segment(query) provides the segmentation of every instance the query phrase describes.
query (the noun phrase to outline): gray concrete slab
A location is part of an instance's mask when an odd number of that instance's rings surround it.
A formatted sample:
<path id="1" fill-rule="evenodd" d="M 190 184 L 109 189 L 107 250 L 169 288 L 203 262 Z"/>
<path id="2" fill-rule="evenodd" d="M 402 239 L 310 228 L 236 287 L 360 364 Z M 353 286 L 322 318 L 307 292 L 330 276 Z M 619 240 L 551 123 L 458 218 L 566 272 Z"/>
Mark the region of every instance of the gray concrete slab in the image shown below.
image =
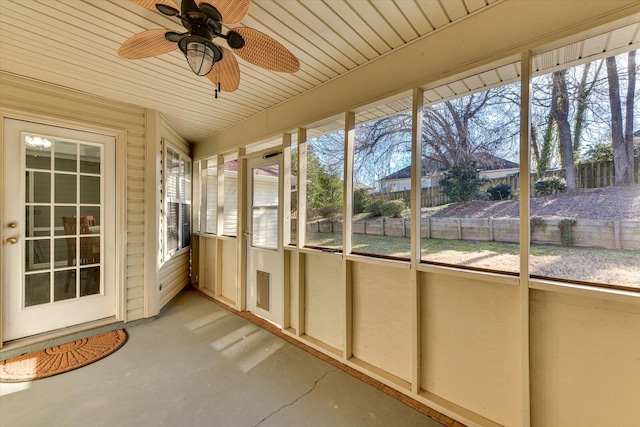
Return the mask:
<path id="1" fill-rule="evenodd" d="M 401 402 L 238 316 L 191 292 L 184 292 L 157 320 L 128 327 L 129 340 L 120 350 L 104 359 L 80 369 L 53 377 L 31 382 L 0 385 L 0 426 L 245 426 L 415 426 L 436 427 L 440 424 Z"/>

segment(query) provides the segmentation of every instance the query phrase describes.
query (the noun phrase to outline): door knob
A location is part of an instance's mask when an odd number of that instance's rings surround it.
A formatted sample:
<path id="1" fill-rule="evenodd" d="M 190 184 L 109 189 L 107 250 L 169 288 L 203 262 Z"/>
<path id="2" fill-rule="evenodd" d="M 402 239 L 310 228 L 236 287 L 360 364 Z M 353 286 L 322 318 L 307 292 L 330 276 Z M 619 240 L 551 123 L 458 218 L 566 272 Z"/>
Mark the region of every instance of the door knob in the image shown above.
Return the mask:
<path id="1" fill-rule="evenodd" d="M 6 242 L 8 245 L 13 245 L 17 243 L 18 242 L 18 238 L 14 237 L 11 237 L 7 239 Z"/>

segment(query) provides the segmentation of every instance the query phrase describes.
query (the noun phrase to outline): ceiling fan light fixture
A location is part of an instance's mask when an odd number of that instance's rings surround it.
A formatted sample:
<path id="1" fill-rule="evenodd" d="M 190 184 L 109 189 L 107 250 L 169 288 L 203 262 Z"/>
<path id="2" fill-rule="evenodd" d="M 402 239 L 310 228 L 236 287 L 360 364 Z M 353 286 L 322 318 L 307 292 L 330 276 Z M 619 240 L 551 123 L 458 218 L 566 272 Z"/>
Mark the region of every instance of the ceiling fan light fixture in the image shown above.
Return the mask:
<path id="1" fill-rule="evenodd" d="M 222 60 L 222 54 L 219 48 L 209 41 L 204 38 L 197 36 L 188 36 L 182 38 L 178 43 L 179 48 L 183 52 L 192 71 L 199 76 L 206 76 L 211 70 L 215 62 Z"/>

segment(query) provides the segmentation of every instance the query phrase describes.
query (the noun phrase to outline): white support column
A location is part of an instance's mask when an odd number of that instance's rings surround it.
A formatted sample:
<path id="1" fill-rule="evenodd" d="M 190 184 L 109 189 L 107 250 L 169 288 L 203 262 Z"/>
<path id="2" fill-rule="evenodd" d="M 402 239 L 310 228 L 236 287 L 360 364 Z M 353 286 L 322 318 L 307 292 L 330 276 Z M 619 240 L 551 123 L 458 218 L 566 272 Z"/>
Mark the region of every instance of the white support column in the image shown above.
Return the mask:
<path id="1" fill-rule="evenodd" d="M 279 191 L 281 195 L 280 212 L 281 210 L 280 219 L 278 223 L 280 240 L 278 243 L 281 247 L 282 258 L 283 290 L 283 318 L 282 329 L 285 330 L 291 326 L 290 315 L 291 310 L 290 303 L 290 297 L 291 275 L 289 258 L 290 254 L 284 251 L 284 247 L 290 244 L 291 238 L 291 134 L 285 132 L 282 137 L 282 156 L 280 176 L 280 187 Z"/>
<path id="2" fill-rule="evenodd" d="M 300 336 L 304 335 L 305 327 L 305 256 L 299 249 L 305 246 L 306 236 L 306 209 L 307 205 L 306 201 L 307 163 L 307 130 L 301 127 L 298 131 L 298 172 L 297 183 L 298 181 L 297 222 L 297 260 L 298 270 L 297 274 L 298 298 L 297 304 L 298 320 L 296 327 L 296 334 Z"/>
<path id="3" fill-rule="evenodd" d="M 520 285 L 520 319 L 521 351 L 521 398 L 522 426 L 527 427 L 531 426 L 530 411 L 530 302 L 529 279 L 530 235 L 530 167 L 531 99 L 532 84 L 531 79 L 532 75 L 531 66 L 531 51 L 526 51 L 521 54 L 521 81 L 520 144 Z"/>
<path id="4" fill-rule="evenodd" d="M 163 235 L 160 229 L 160 218 L 165 209 L 161 206 L 160 189 L 163 164 L 160 145 L 161 141 L 160 120 L 159 112 L 155 110 L 146 110 L 145 123 L 146 134 L 145 139 L 147 179 L 145 185 L 145 271 L 144 294 L 144 317 L 152 317 L 159 313 L 159 294 L 158 271 L 160 267 L 160 247 L 159 236 Z"/>
<path id="5" fill-rule="evenodd" d="M 217 188 L 216 211 L 216 225 L 215 266 L 214 296 L 218 297 L 222 295 L 222 279 L 223 259 L 222 255 L 224 242 L 219 237 L 223 235 L 224 231 L 224 184 L 225 178 L 224 163 L 224 155 L 220 153 L 217 157 L 217 167 L 216 171 L 217 175 Z"/>
<path id="6" fill-rule="evenodd" d="M 246 302 L 245 298 L 246 290 L 246 267 L 247 263 L 246 256 L 247 239 L 245 234 L 246 230 L 247 200 L 247 190 L 246 169 L 247 161 L 244 157 L 246 152 L 244 147 L 238 148 L 237 159 L 237 178 L 238 176 L 237 201 L 237 228 L 236 232 L 237 266 L 237 286 L 236 309 L 240 311 L 246 310 Z"/>
<path id="7" fill-rule="evenodd" d="M 411 389 L 412 393 L 419 393 L 421 386 L 421 286 L 420 273 L 417 269 L 421 256 L 421 177 L 422 155 L 421 133 L 423 118 L 423 89 L 415 88 L 412 95 L 412 157 L 411 182 L 411 282 L 413 299 L 412 304 L 412 374 Z"/>
<path id="8" fill-rule="evenodd" d="M 353 315 L 353 287 L 352 278 L 351 261 L 347 260 L 347 255 L 351 253 L 352 245 L 353 192 L 354 151 L 355 131 L 355 112 L 346 112 L 345 117 L 344 167 L 343 198 L 343 261 L 345 308 L 345 328 L 344 335 L 345 339 L 343 356 L 347 361 L 352 355 Z"/>

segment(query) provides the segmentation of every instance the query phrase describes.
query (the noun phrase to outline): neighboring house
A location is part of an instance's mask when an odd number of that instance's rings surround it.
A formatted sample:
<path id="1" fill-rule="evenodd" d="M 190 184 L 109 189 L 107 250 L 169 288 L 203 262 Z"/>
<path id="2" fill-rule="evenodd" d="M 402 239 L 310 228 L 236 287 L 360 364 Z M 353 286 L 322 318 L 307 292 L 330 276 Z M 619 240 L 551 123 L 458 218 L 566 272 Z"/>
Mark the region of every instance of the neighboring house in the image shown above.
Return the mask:
<path id="1" fill-rule="evenodd" d="M 480 175 L 482 178 L 493 179 L 501 178 L 513 175 L 518 172 L 519 165 L 511 161 L 487 154 L 477 156 L 476 160 L 480 169 Z M 385 177 L 380 180 L 381 189 L 385 192 L 403 191 L 411 189 L 411 165 L 404 168 Z M 421 187 L 426 188 L 438 186 L 440 181 L 443 177 L 445 169 L 444 165 L 440 162 L 429 158 L 425 158 L 422 163 L 421 178 Z"/>

